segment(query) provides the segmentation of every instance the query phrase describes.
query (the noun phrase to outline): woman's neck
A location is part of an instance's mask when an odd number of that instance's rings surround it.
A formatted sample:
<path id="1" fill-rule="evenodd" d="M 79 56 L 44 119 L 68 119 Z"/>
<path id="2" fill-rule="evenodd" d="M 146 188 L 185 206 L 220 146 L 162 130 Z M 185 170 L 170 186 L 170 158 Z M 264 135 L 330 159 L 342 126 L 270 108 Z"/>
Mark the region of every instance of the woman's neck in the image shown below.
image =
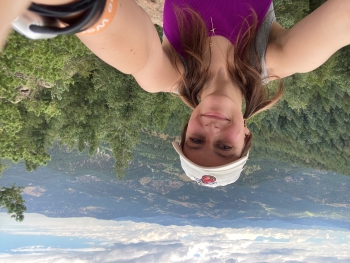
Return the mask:
<path id="1" fill-rule="evenodd" d="M 203 89 L 200 95 L 202 101 L 207 95 L 213 94 L 227 96 L 234 100 L 238 105 L 242 105 L 242 101 L 243 95 L 237 84 L 233 83 L 229 72 L 227 68 L 227 55 L 228 49 L 233 46 L 230 41 L 223 37 L 219 36 L 215 36 L 210 38 L 210 48 L 206 54 L 204 61 L 209 64 L 209 68 L 210 76 L 208 82 Z M 233 57 L 233 51 L 232 54 Z"/>
<path id="2" fill-rule="evenodd" d="M 211 67 L 220 66 L 223 64 L 226 64 L 227 58 L 227 52 L 230 47 L 232 47 L 232 43 L 227 39 L 225 37 L 219 36 L 214 36 L 209 38 L 209 46 L 206 53 L 205 54 L 204 58 L 204 62 L 210 64 Z"/>

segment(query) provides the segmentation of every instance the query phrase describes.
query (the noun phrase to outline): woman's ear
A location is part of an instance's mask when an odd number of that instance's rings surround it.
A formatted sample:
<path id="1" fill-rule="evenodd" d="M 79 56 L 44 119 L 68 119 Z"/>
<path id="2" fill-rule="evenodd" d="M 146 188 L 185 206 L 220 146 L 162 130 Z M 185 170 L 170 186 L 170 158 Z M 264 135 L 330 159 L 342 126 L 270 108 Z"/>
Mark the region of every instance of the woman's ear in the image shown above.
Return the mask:
<path id="1" fill-rule="evenodd" d="M 244 128 L 245 137 L 246 136 L 250 136 L 251 132 L 250 134 L 250 131 L 246 125 Z"/>

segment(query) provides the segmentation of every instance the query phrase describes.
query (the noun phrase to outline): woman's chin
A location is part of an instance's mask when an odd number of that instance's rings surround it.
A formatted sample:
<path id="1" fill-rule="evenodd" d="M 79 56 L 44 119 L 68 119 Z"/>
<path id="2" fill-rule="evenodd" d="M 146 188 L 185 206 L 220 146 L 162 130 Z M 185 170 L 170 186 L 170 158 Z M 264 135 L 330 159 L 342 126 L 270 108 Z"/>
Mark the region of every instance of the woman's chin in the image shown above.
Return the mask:
<path id="1" fill-rule="evenodd" d="M 223 117 L 229 119 L 231 119 L 233 113 L 236 112 L 241 112 L 241 110 L 235 102 L 231 99 L 227 97 L 221 96 L 215 96 L 215 97 L 204 100 L 196 107 L 199 108 L 200 114 L 218 115 L 218 117 Z M 214 114 L 208 114 L 210 113 L 216 113 Z"/>

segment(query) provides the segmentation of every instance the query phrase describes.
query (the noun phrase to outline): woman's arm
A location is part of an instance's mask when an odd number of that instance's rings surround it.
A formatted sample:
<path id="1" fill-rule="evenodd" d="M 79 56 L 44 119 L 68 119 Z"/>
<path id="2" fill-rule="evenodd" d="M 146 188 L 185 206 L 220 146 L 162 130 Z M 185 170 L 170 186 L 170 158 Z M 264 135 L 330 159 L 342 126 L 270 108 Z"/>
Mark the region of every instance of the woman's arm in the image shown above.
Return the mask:
<path id="1" fill-rule="evenodd" d="M 132 74 L 142 88 L 149 92 L 158 92 L 160 91 L 169 92 L 172 87 L 179 79 L 180 75 L 172 64 L 167 54 L 163 49 L 156 30 L 148 14 L 133 0 L 118 0 L 118 5 L 115 17 L 110 25 L 103 31 L 94 35 L 77 34 L 80 39 L 90 50 L 107 63 L 126 74 Z"/>
<path id="2" fill-rule="evenodd" d="M 136 4 L 135 0 L 107 0 L 107 6 L 112 3 L 117 5 L 117 11 L 112 21 L 105 30 L 93 35 L 79 33 L 78 36 L 81 40 L 90 50 L 107 63 L 119 70 L 127 74 L 132 74 L 138 82 L 142 88 L 149 92 L 158 92 L 160 91 L 169 92 L 173 86 L 179 79 L 180 75 L 171 62 L 166 51 L 166 47 L 163 49 L 156 30 L 151 20 L 144 10 Z M 0 46 L 6 39 L 7 35 L 11 28 L 10 24 L 15 17 L 21 14 L 31 2 L 28 0 L 0 0 Z M 60 5 L 80 0 L 34 0 L 36 4 Z"/>
<path id="3" fill-rule="evenodd" d="M 284 29 L 276 22 L 273 25 L 270 33 L 268 46 L 266 52 L 266 62 L 269 75 L 283 78 L 291 75 L 295 73 L 304 73 L 312 71 L 320 66 L 333 54 L 338 50 L 346 45 L 350 44 L 350 1 L 342 0 L 329 0 L 298 23 L 292 28 L 288 30 Z"/>

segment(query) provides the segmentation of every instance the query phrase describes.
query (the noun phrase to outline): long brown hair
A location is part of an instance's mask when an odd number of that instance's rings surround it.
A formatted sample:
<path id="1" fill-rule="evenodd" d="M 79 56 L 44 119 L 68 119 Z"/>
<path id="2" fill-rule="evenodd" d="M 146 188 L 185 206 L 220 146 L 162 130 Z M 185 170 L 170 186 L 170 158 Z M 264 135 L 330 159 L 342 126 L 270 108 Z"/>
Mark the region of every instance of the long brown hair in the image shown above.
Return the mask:
<path id="1" fill-rule="evenodd" d="M 258 19 L 256 13 L 252 9 L 252 14 L 248 17 L 244 19 L 235 44 L 230 47 L 227 52 L 227 67 L 232 81 L 237 84 L 245 99 L 245 111 L 242 118 L 248 119 L 257 114 L 272 107 L 283 95 L 283 82 L 277 76 L 272 76 L 279 79 L 279 82 L 275 94 L 271 96 L 268 88 L 263 83 L 261 78 L 262 70 L 262 64 L 256 48 L 256 40 L 258 25 Z M 209 49 L 209 39 L 206 24 L 198 13 L 190 8 L 181 8 L 174 6 L 174 10 L 176 15 L 180 31 L 181 42 L 187 67 L 184 74 L 176 85 L 178 93 L 183 102 L 193 109 L 199 104 L 198 98 L 202 89 L 209 78 L 209 65 L 205 65 L 203 60 L 205 52 Z M 241 156 L 245 156 L 251 147 L 252 139 L 253 135 L 249 135 L 246 139 Z M 181 145 L 183 149 L 188 124 L 186 124 L 183 129 L 181 136 Z M 176 61 L 177 52 L 172 48 L 171 53 L 176 67 L 178 68 Z"/>

